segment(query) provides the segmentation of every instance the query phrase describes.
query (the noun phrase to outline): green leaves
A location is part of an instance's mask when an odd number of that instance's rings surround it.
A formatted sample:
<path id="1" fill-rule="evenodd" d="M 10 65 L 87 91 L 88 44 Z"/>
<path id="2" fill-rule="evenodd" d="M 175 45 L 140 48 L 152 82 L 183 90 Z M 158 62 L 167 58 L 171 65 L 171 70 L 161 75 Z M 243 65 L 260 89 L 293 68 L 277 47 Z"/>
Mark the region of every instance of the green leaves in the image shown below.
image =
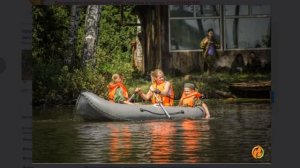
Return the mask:
<path id="1" fill-rule="evenodd" d="M 110 80 L 113 73 L 123 73 L 128 80 L 132 79 L 132 72 L 134 72 L 131 60 L 132 55 L 130 45 L 130 43 L 136 35 L 136 27 L 130 26 L 124 26 L 120 25 L 121 17 L 120 6 L 106 5 L 102 7 L 100 22 L 100 29 L 97 41 L 98 41 L 95 56 L 89 62 L 87 66 L 82 69 L 80 65 L 82 58 L 85 29 L 84 27 L 86 11 L 87 6 L 78 6 L 79 10 L 79 22 L 77 32 L 76 51 L 77 55 L 72 65 L 66 64 L 65 60 L 69 57 L 68 50 L 70 18 L 70 14 L 71 6 L 65 6 L 51 5 L 49 6 L 33 6 L 33 46 L 32 53 L 34 74 L 33 85 L 33 103 L 37 105 L 42 103 L 53 104 L 69 104 L 72 100 L 76 99 L 80 92 L 84 90 L 89 90 L 101 96 L 106 97 L 107 93 L 107 85 Z M 133 6 L 128 6 L 124 8 L 124 17 L 125 21 L 132 22 L 136 22 L 136 16 L 131 14 Z"/>
<path id="2" fill-rule="evenodd" d="M 134 71 L 131 65 L 131 55 L 130 44 L 131 40 L 135 37 L 136 33 L 135 27 L 125 27 L 120 25 L 121 18 L 120 7 L 118 6 L 113 6 L 109 5 L 107 6 L 103 6 L 102 11 L 101 17 L 100 26 L 101 31 L 100 31 L 96 56 L 99 62 L 99 69 L 101 73 L 107 73 L 111 74 L 116 73 L 123 73 L 127 78 L 131 78 L 131 73 Z M 137 20 L 136 16 L 132 15 L 129 15 L 134 6 L 130 6 L 124 11 L 127 20 Z"/>

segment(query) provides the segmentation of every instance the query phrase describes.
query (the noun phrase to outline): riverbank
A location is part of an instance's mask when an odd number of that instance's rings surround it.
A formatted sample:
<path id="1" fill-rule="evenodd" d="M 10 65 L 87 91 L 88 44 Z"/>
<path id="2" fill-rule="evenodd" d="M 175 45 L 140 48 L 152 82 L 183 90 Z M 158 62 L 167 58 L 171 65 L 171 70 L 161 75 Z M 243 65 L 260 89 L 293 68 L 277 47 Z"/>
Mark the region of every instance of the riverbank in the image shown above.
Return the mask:
<path id="1" fill-rule="evenodd" d="M 180 99 L 182 92 L 184 83 L 191 82 L 195 84 L 199 92 L 200 92 L 204 95 L 206 99 L 216 99 L 229 98 L 234 99 L 239 97 L 230 92 L 230 84 L 234 83 L 243 82 L 254 82 L 271 81 L 271 74 L 263 73 L 256 74 L 240 73 L 231 73 L 225 72 L 223 73 L 216 73 L 210 74 L 206 73 L 202 74 L 196 73 L 185 75 L 177 76 L 173 76 L 167 75 L 166 79 L 171 82 L 174 88 L 175 94 L 175 100 Z M 50 106 L 71 105 L 75 105 L 78 94 L 84 90 L 73 91 L 76 89 L 64 89 L 70 93 L 66 92 L 60 95 L 56 99 L 55 97 L 51 99 L 44 95 L 44 97 L 40 95 L 43 98 L 38 99 L 38 97 L 33 97 L 33 102 L 41 102 L 39 103 L 33 103 L 33 106 L 43 106 L 45 105 Z M 136 87 L 140 87 L 145 94 L 147 92 L 151 83 L 149 75 L 136 75 L 136 78 L 129 77 L 125 80 L 125 84 L 128 90 L 130 95 L 133 94 Z M 107 94 L 106 84 L 110 81 L 102 80 L 98 83 L 96 79 L 94 82 L 99 84 L 94 84 L 96 88 L 94 89 L 98 92 L 91 91 L 103 97 L 105 97 Z M 134 102 L 142 102 L 142 99 L 135 95 Z M 53 99 L 56 101 L 48 101 Z M 36 90 L 33 91 L 36 92 Z"/>
<path id="2" fill-rule="evenodd" d="M 195 84 L 199 92 L 203 93 L 207 99 L 214 98 L 212 99 L 227 98 L 237 98 L 231 91 L 230 86 L 232 83 L 245 82 L 256 82 L 271 81 L 271 74 L 257 74 L 235 73 L 215 73 L 211 74 L 206 73 L 202 74 L 192 74 L 181 76 L 167 76 L 167 80 L 171 82 L 173 85 L 175 93 L 175 99 L 179 100 L 182 93 L 184 83 L 190 82 Z M 134 80 L 130 80 L 126 81 L 126 85 L 128 89 L 130 94 L 133 93 L 136 87 L 140 87 L 144 93 L 148 91 L 150 84 L 150 79 L 146 78 L 141 78 Z"/>

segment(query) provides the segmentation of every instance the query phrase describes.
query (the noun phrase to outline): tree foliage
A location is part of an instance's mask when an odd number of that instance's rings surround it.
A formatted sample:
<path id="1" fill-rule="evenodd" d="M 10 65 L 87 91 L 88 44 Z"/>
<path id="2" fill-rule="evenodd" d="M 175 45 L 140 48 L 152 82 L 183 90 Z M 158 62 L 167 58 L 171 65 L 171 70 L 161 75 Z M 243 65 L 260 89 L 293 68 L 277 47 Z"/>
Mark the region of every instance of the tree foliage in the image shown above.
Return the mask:
<path id="1" fill-rule="evenodd" d="M 131 62 L 131 52 L 130 43 L 134 37 L 136 33 L 136 27 L 123 26 L 122 27 L 120 23 L 121 19 L 121 13 L 119 7 L 111 6 L 105 6 L 103 9 L 102 16 L 100 24 L 101 30 L 99 37 L 98 45 L 97 49 L 98 61 L 104 64 L 100 68 L 101 73 L 110 75 L 114 73 L 118 73 L 122 72 L 125 76 L 130 77 L 133 70 Z M 136 17 L 130 14 L 132 7 L 128 8 L 124 8 L 128 10 L 124 14 L 126 21 L 130 21 L 134 20 L 135 22 Z"/>
<path id="2" fill-rule="evenodd" d="M 97 41 L 97 45 L 95 54 L 85 67 L 79 66 L 82 60 L 85 29 L 84 25 L 87 6 L 79 6 L 79 20 L 77 32 L 76 49 L 77 54 L 71 65 L 65 62 L 66 58 L 70 57 L 69 40 L 69 32 L 71 12 L 71 6 L 62 6 L 53 5 L 49 6 L 33 6 L 33 46 L 32 53 L 34 74 L 33 75 L 33 103 L 36 105 L 44 103 L 51 104 L 57 104 L 74 103 L 80 92 L 84 90 L 89 90 L 101 96 L 105 97 L 107 90 L 106 85 L 111 79 L 112 73 L 123 73 L 128 79 L 132 78 L 131 74 L 134 71 L 131 62 L 131 54 L 130 43 L 136 34 L 136 27 L 122 26 L 120 23 L 121 19 L 120 6 L 102 6 L 101 16 L 99 24 L 100 30 Z M 124 16 L 127 21 L 136 21 L 136 17 L 131 12 L 134 6 L 127 6 L 124 11 Z"/>

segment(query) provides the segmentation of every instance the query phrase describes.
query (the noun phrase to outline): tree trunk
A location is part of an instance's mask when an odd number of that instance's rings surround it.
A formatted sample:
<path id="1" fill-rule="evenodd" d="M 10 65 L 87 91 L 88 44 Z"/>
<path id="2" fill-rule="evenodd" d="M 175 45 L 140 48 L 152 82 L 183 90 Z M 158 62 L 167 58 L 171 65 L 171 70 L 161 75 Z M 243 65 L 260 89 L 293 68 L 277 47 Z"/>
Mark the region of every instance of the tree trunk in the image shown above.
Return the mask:
<path id="1" fill-rule="evenodd" d="M 79 18 L 79 7 L 78 9 L 77 5 L 72 5 L 71 8 L 70 26 L 69 29 L 69 56 L 67 57 L 65 62 L 70 66 L 74 66 L 76 55 L 77 55 L 76 50 L 77 37 L 77 33 Z"/>
<path id="2" fill-rule="evenodd" d="M 93 58 L 93 56 L 95 52 L 97 39 L 98 37 L 99 25 L 101 10 L 101 6 L 99 5 L 89 5 L 87 9 L 87 12 L 85 22 L 85 30 L 84 45 L 82 62 L 82 66 L 86 66 L 86 63 Z"/>

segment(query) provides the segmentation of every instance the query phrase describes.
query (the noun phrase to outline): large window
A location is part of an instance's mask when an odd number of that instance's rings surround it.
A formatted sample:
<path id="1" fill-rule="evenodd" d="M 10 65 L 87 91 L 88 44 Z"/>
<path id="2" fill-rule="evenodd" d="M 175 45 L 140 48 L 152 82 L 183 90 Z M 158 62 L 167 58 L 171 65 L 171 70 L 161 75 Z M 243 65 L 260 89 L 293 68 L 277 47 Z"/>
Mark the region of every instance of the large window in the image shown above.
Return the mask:
<path id="1" fill-rule="evenodd" d="M 195 50 L 200 50 L 199 44 L 201 39 L 205 36 L 208 29 L 213 28 L 215 32 L 216 37 L 219 41 L 220 35 L 220 9 L 218 5 L 180 5 L 182 6 L 174 5 L 170 5 L 169 8 L 169 12 L 170 42 L 170 47 L 171 51 Z"/>
<path id="2" fill-rule="evenodd" d="M 230 49 L 246 49 L 271 48 L 271 10 L 269 5 L 221 5 L 180 5 L 182 6 L 174 5 L 169 5 L 169 19 L 170 51 L 176 52 L 177 51 L 184 51 L 188 50 L 197 51 L 201 51 L 199 44 L 201 40 L 206 34 L 207 30 L 210 28 L 214 29 L 216 39 L 221 43 L 221 49 L 227 50 Z"/>
<path id="3" fill-rule="evenodd" d="M 245 5 L 224 5 L 224 28 L 225 32 L 224 37 L 225 42 L 224 43 L 224 49 L 246 49 L 271 48 L 271 35 L 270 37 L 271 29 L 271 19 L 270 6 L 268 5 L 251 6 Z"/>

